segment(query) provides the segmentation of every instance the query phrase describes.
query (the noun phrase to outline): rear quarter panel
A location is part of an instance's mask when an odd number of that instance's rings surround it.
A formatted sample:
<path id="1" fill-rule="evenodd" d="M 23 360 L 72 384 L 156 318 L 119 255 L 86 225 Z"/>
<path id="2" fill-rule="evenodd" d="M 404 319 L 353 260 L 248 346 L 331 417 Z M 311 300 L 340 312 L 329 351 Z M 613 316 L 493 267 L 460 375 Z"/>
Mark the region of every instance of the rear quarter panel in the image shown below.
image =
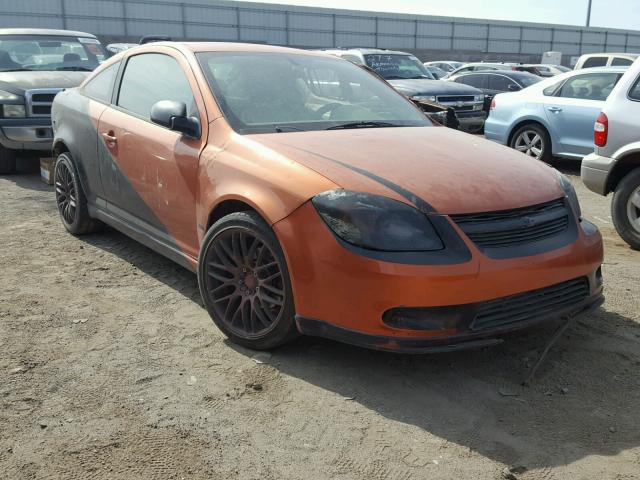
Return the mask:
<path id="1" fill-rule="evenodd" d="M 56 96 L 52 108 L 52 123 L 54 131 L 54 147 L 57 151 L 68 150 L 76 165 L 87 198 L 90 203 L 95 203 L 97 197 L 103 197 L 103 192 L 97 155 L 97 120 L 107 107 L 79 93 L 78 89 L 74 88 L 63 91 Z"/>

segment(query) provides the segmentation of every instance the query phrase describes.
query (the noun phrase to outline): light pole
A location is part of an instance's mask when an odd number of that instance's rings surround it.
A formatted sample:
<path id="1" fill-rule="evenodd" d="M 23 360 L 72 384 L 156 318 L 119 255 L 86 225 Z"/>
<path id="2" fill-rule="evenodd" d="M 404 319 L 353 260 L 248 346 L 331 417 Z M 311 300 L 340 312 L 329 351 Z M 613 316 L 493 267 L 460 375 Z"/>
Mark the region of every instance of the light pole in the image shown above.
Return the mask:
<path id="1" fill-rule="evenodd" d="M 586 26 L 589 27 L 590 27 L 590 23 L 592 7 L 592 0 L 588 0 L 588 9 L 587 13 Z"/>

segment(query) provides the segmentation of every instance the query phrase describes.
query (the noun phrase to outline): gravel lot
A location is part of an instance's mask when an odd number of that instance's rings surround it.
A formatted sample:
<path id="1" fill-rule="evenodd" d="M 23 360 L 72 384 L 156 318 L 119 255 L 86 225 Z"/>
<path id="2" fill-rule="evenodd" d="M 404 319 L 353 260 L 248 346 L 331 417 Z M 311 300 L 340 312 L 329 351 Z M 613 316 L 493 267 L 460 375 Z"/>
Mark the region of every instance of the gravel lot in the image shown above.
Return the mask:
<path id="1" fill-rule="evenodd" d="M 554 348 L 530 388 L 519 385 L 553 328 L 524 333 L 495 348 L 432 356 L 407 356 L 369 351 L 317 339 L 305 339 L 265 356 L 227 343 L 201 306 L 195 276 L 113 230 L 78 239 L 66 233 L 58 219 L 52 190 L 31 173 L 0 178 L 0 285 L 0 477 L 10 479 L 399 479 L 503 479 L 505 467 L 527 467 L 513 479 L 640 479 L 640 252 L 632 252 L 616 235 L 609 216 L 609 200 L 588 192 L 580 185 L 575 164 L 561 163 L 578 188 L 585 214 L 601 227 L 606 242 L 605 276 L 607 300 L 602 310 L 578 322 Z"/>

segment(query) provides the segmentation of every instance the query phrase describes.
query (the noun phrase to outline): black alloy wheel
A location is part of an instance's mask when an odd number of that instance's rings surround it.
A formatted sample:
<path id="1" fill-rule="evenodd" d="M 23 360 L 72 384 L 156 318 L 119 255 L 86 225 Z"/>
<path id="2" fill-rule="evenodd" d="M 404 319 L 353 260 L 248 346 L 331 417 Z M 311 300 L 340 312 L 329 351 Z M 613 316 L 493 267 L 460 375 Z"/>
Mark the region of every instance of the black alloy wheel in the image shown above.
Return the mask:
<path id="1" fill-rule="evenodd" d="M 237 343 L 256 349 L 269 349 L 284 343 L 294 336 L 296 332 L 293 316 L 293 299 L 285 260 L 278 242 L 268 225 L 255 212 L 239 212 L 227 216 L 216 223 L 204 239 L 200 258 L 199 279 L 202 297 L 209 312 L 220 329 Z"/>
<path id="2" fill-rule="evenodd" d="M 67 164 L 61 163 L 55 170 L 55 183 L 56 201 L 61 218 L 66 225 L 74 225 L 77 215 L 77 194 L 73 176 Z"/>

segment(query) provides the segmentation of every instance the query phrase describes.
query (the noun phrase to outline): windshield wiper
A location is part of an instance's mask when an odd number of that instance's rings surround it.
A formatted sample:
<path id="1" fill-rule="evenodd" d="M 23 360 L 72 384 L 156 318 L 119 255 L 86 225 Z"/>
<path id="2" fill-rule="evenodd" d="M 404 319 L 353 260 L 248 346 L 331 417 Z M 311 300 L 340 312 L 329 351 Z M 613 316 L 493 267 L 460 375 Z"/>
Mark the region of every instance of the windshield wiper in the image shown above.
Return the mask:
<path id="1" fill-rule="evenodd" d="M 0 70 L 0 72 L 10 72 L 27 71 L 36 71 L 32 69 L 22 68 L 15 68 L 13 69 L 4 69 Z"/>
<path id="2" fill-rule="evenodd" d="M 62 66 L 64 67 L 59 67 L 55 69 L 58 71 L 86 71 L 90 72 L 94 70 L 93 69 L 85 67 L 77 66 Z"/>
<path id="3" fill-rule="evenodd" d="M 276 132 L 278 133 L 282 133 L 288 131 L 306 131 L 303 129 L 298 127 L 287 125 L 279 125 L 274 127 Z"/>
<path id="4" fill-rule="evenodd" d="M 395 127 L 401 127 L 402 125 L 387 122 L 375 121 L 359 121 L 357 122 L 353 122 L 341 124 L 329 127 L 325 130 L 349 129 L 364 128 L 372 128 Z"/>

